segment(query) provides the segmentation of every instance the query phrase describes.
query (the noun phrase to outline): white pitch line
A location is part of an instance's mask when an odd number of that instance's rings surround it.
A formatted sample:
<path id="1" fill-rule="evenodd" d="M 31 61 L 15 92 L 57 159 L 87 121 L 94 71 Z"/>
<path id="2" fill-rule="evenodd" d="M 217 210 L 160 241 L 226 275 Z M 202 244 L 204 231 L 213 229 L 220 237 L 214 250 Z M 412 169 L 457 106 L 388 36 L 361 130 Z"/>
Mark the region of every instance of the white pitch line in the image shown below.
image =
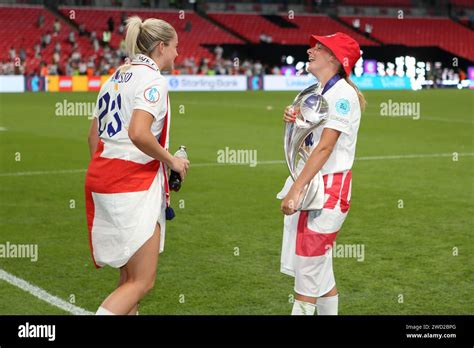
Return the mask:
<path id="1" fill-rule="evenodd" d="M 86 173 L 86 169 L 73 169 L 69 170 L 65 170 L 47 171 L 38 171 L 22 172 L 4 173 L 0 173 L 0 177 L 5 176 L 24 176 L 39 175 L 60 174 L 82 173 Z"/>
<path id="2" fill-rule="evenodd" d="M 48 293 L 48 292 L 38 287 L 33 285 L 26 281 L 11 274 L 7 272 L 0 268 L 0 279 L 5 281 L 12 285 L 21 289 L 24 291 L 29 293 L 41 300 L 50 304 L 74 315 L 90 315 L 95 314 L 82 308 L 76 306 L 68 302 Z"/>
<path id="3" fill-rule="evenodd" d="M 422 154 L 400 155 L 372 156 L 356 157 L 355 161 L 380 160 L 403 159 L 422 158 L 450 157 L 452 157 L 454 153 L 446 153 L 442 154 Z M 209 167 L 220 166 L 233 165 L 248 166 L 248 163 L 244 164 L 239 164 L 217 163 L 210 162 L 204 163 L 191 164 L 191 167 Z M 287 163 L 283 160 L 271 160 L 269 161 L 257 161 L 257 165 L 280 164 Z M 474 156 L 474 153 L 458 153 L 458 156 Z"/>
<path id="4" fill-rule="evenodd" d="M 356 161 L 375 160 L 380 160 L 401 159 L 423 158 L 449 157 L 453 157 L 454 153 L 446 153 L 442 154 L 423 154 L 401 155 L 396 155 L 376 156 L 356 157 Z M 456 155 L 461 156 L 474 156 L 474 153 L 459 153 Z"/>
<path id="5" fill-rule="evenodd" d="M 206 163 L 201 163 L 191 164 L 190 167 L 207 167 L 226 166 L 249 166 L 249 163 L 224 163 L 208 162 Z M 257 165 L 277 164 L 281 164 L 286 162 L 283 160 L 271 160 L 269 161 L 257 161 Z"/>
<path id="6" fill-rule="evenodd" d="M 419 154 L 397 155 L 371 156 L 356 157 L 355 161 L 382 160 L 409 159 L 420 158 L 452 157 L 454 153 L 440 153 L 438 154 Z M 85 173 L 87 169 L 73 169 L 69 170 L 45 171 L 18 172 L 6 173 L 0 173 L 0 177 L 2 177 L 44 175 L 69 174 L 74 173 Z M 249 166 L 248 162 L 243 164 L 239 163 L 234 164 L 230 163 L 224 163 L 208 162 L 206 163 L 199 163 L 191 164 L 191 167 L 208 167 L 231 166 Z M 257 164 L 258 165 L 284 164 L 285 160 L 269 160 L 267 161 L 258 161 Z M 462 157 L 467 156 L 474 156 L 474 153 L 458 153 L 458 156 Z"/>
<path id="7" fill-rule="evenodd" d="M 7 131 L 7 128 L 4 127 L 0 127 L 0 131 Z"/>

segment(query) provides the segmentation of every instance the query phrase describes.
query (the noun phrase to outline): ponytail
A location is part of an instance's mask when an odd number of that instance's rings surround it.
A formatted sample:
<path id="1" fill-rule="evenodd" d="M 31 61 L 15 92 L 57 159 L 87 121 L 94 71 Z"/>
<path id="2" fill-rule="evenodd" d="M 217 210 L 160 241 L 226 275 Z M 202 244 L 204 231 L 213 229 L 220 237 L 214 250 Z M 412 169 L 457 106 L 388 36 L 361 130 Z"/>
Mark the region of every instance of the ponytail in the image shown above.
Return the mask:
<path id="1" fill-rule="evenodd" d="M 125 47 L 128 55 L 131 58 L 138 54 L 143 54 L 150 56 L 153 50 L 160 42 L 164 42 L 165 46 L 169 44 L 173 37 L 177 35 L 175 29 L 167 22 L 163 20 L 153 18 L 149 18 L 142 22 L 141 18 L 137 16 L 134 16 L 127 19 L 127 31 L 125 39 Z"/>
<path id="2" fill-rule="evenodd" d="M 133 57 L 137 54 L 142 52 L 137 46 L 137 40 L 140 33 L 142 24 L 142 20 L 138 16 L 134 16 L 127 19 L 126 24 L 127 28 L 125 40 L 125 47 L 129 57 Z"/>

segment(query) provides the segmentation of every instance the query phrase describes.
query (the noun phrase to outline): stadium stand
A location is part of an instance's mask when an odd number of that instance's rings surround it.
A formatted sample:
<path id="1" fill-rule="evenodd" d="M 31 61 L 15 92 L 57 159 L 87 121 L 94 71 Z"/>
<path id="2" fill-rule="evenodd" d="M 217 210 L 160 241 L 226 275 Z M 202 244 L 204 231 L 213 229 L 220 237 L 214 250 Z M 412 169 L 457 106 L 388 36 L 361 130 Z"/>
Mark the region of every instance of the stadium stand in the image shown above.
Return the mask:
<path id="1" fill-rule="evenodd" d="M 382 1 L 378 0 L 343 0 L 342 2 L 341 0 L 341 5 L 354 6 L 366 6 L 389 7 L 411 7 L 412 5 L 412 1 L 410 0 L 386 0 Z"/>
<path id="2" fill-rule="evenodd" d="M 185 12 L 183 19 L 180 20 L 178 11 L 168 12 L 144 11 L 128 9 L 124 11 L 113 9 L 65 8 L 64 7 L 59 9 L 66 17 L 72 9 L 76 12 L 74 21 L 78 24 L 84 24 L 86 31 L 90 32 L 95 31 L 99 34 L 103 32 L 107 27 L 107 21 L 111 16 L 115 24 L 115 29 L 111 39 L 111 47 L 118 48 L 123 36 L 118 32 L 118 28 L 121 22 L 121 14 L 126 12 L 126 16 L 137 15 L 144 19 L 152 17 L 162 19 L 172 24 L 178 33 L 180 50 L 183 52 L 191 52 L 197 61 L 203 58 L 212 59 L 213 55 L 202 45 L 209 44 L 221 44 L 225 43 L 234 44 L 242 43 L 242 41 L 212 24 L 193 12 Z M 185 57 L 179 56 L 176 63 L 180 63 Z"/>
<path id="3" fill-rule="evenodd" d="M 296 28 L 279 27 L 262 16 L 255 14 L 250 14 L 208 13 L 209 17 L 226 27 L 238 33 L 254 43 L 259 43 L 261 32 L 271 36 L 273 43 L 297 45 L 304 45 L 308 44 L 308 37 L 312 34 L 327 35 L 338 31 L 346 33 L 353 36 L 362 45 L 377 45 L 377 43 L 357 33 L 345 26 L 325 15 L 297 15 L 297 22 L 295 19 Z M 292 21 L 281 16 L 282 20 Z"/>
<path id="4" fill-rule="evenodd" d="M 474 6 L 474 2 L 471 0 L 452 0 L 450 1 L 451 5 L 462 7 L 468 7 L 473 8 Z"/>
<path id="5" fill-rule="evenodd" d="M 371 35 L 376 38 L 387 44 L 398 44 L 410 46 L 438 46 L 454 54 L 470 60 L 474 60 L 474 46 L 470 43 L 474 42 L 474 32 L 463 26 L 458 24 L 447 18 L 434 17 L 426 18 L 405 18 L 402 20 L 394 18 L 370 17 L 360 17 L 351 16 L 340 18 L 349 24 L 356 18 L 360 20 L 361 28 L 367 23 L 370 23 L 373 27 Z"/>
<path id="6" fill-rule="evenodd" d="M 43 7 L 31 5 L 31 6 L 0 7 L 0 19 L 3 24 L 0 28 L 0 36 L 9 40 L 0 40 L 0 60 L 5 61 L 10 60 L 9 51 L 11 47 L 15 48 L 17 55 L 20 48 L 24 48 L 27 55 L 25 71 L 28 75 L 37 69 L 41 61 L 48 63 L 52 60 L 56 43 L 61 43 L 61 52 L 59 66 L 63 65 L 69 58 L 73 50 L 72 45 L 68 43 L 69 32 L 74 32 L 77 45 L 76 50 L 84 57 L 89 57 L 96 54 L 91 41 L 88 35 L 79 36 L 77 28 L 82 23 L 88 33 L 95 31 L 98 39 L 101 40 L 102 33 L 107 27 L 107 20 L 112 17 L 115 24 L 114 32 L 111 36 L 110 48 L 115 49 L 119 48 L 123 35 L 118 32 L 121 21 L 121 13 L 124 11 L 107 9 L 71 8 L 61 8 L 61 13 L 68 18 L 74 10 L 73 21 L 77 26 L 70 26 L 63 18 L 55 15 Z M 202 45 L 209 44 L 238 44 L 242 41 L 192 12 L 186 12 L 183 20 L 178 18 L 178 12 L 158 12 L 126 10 L 127 16 L 136 14 L 144 18 L 154 17 L 163 19 L 171 23 L 177 31 L 180 39 L 180 51 L 193 56 L 195 60 L 199 61 L 204 58 L 213 59 L 213 54 Z M 40 56 L 35 56 L 35 45 L 41 45 L 42 37 L 49 33 L 51 37 L 51 43 L 42 47 Z M 56 35 L 53 29 L 53 24 L 56 18 L 60 22 L 61 28 Z M 40 16 L 44 17 L 43 25 L 38 28 L 38 20 Z M 186 57 L 182 55 L 177 58 L 177 65 Z"/>
<path id="7" fill-rule="evenodd" d="M 3 38 L 0 41 L 0 60 L 9 60 L 9 50 L 12 46 L 18 52 L 19 48 L 23 47 L 26 51 L 28 59 L 26 61 L 28 71 L 39 65 L 40 61 L 46 59 L 50 60 L 53 54 L 54 47 L 56 42 L 63 42 L 67 40 L 68 34 L 70 29 L 63 21 L 62 26 L 62 30 L 55 36 L 53 30 L 53 24 L 56 17 L 41 6 L 22 6 L 18 7 L 0 7 L 0 21 L 2 24 L 0 27 L 0 36 Z M 42 51 L 42 57 L 35 57 L 34 50 L 34 46 L 41 43 L 41 37 L 49 31 L 51 34 L 51 44 L 47 45 Z M 68 45 L 62 45 L 63 54 L 64 60 L 70 52 Z M 41 28 L 38 25 L 38 18 L 42 15 L 44 18 L 44 23 Z"/>
<path id="8" fill-rule="evenodd" d="M 0 41 L 0 62 L 8 64 L 21 53 L 28 59 L 23 59 L 24 67 L 20 72 L 25 74 L 38 73 L 42 65 L 50 65 L 55 56 L 57 67 L 63 74 L 68 72 L 65 66 L 70 67 L 71 55 L 79 52 L 80 58 L 74 63 L 76 68 L 79 63 L 95 65 L 97 69 L 107 73 L 108 68 L 106 62 L 111 60 L 107 47 L 99 47 L 90 36 L 93 31 L 100 42 L 102 38 L 102 33 L 108 28 L 110 17 L 114 24 L 114 28 L 109 45 L 115 59 L 121 59 L 124 52 L 119 50 L 124 36 L 123 19 L 132 15 L 139 15 L 142 19 L 153 17 L 164 19 L 173 25 L 178 32 L 180 44 L 177 66 L 192 56 L 197 63 L 204 59 L 212 62 L 215 57 L 213 52 L 206 46 L 221 45 L 257 44 L 263 41 L 284 45 L 307 45 L 309 34 L 327 35 L 338 31 L 352 35 L 362 46 L 403 45 L 414 47 L 436 46 L 456 56 L 474 61 L 474 33 L 468 26 L 472 24 L 465 18 L 460 19 L 445 17 L 406 17 L 402 20 L 389 16 L 360 16 L 350 15 L 338 17 L 321 14 L 296 14 L 294 20 L 284 15 L 261 15 L 255 12 L 249 13 L 209 12 L 205 14 L 186 10 L 184 15 L 176 10 L 162 10 L 124 9 L 61 6 L 58 13 L 38 5 L 1 5 L 0 10 L 0 19 L 3 24 L 0 28 L 0 36 L 5 39 Z M 372 0 L 344 0 L 339 3 L 344 6 L 381 6 L 380 2 Z M 411 0 L 389 0 L 384 2 L 382 6 L 412 7 Z M 450 5 L 462 7 L 472 8 L 472 0 L 452 0 Z M 55 20 L 60 23 L 61 29 L 56 33 L 53 28 Z M 75 35 L 75 45 L 68 42 L 71 32 Z M 41 44 L 46 35 L 50 37 L 50 44 Z M 367 23 L 372 29 L 370 33 L 363 33 Z M 60 55 L 55 54 L 56 45 L 60 45 Z M 357 28 L 352 26 L 355 19 L 359 19 Z M 38 22 L 41 17 L 43 22 L 41 27 Z M 79 27 L 83 30 L 83 35 L 80 35 Z"/>

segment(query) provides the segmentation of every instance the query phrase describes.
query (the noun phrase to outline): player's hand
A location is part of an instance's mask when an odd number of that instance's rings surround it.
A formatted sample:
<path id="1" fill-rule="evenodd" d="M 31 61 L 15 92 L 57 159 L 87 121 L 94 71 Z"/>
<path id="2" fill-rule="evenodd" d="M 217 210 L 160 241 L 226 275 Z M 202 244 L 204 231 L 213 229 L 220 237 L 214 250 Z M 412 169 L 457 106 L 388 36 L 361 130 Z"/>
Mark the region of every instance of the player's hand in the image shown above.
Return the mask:
<path id="1" fill-rule="evenodd" d="M 180 174 L 181 179 L 184 183 L 184 179 L 187 173 L 187 171 L 189 167 L 190 161 L 186 159 L 178 157 L 173 157 L 170 168 L 174 171 Z"/>
<path id="2" fill-rule="evenodd" d="M 296 112 L 292 106 L 287 106 L 284 111 L 284 116 L 283 118 L 284 122 L 288 123 L 292 123 L 295 122 L 296 118 Z"/>
<path id="3" fill-rule="evenodd" d="M 286 196 L 283 200 L 281 204 L 281 211 L 286 215 L 290 215 L 294 214 L 297 210 L 296 210 L 300 203 L 300 200 L 303 192 L 304 191 L 296 189 L 293 185 L 292 187 Z"/>

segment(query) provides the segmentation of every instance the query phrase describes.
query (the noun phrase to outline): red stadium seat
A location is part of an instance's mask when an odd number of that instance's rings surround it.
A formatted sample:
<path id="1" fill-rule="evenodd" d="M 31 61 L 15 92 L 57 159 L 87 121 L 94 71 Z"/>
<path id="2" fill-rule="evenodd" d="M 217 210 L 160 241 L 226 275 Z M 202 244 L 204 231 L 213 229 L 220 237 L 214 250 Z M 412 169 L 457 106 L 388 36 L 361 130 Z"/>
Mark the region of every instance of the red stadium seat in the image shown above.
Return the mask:
<path id="1" fill-rule="evenodd" d="M 242 41 L 214 25 L 193 12 L 185 12 L 184 16 L 181 20 L 179 11 L 168 11 L 128 10 L 125 11 L 116 9 L 99 9 L 62 7 L 60 11 L 67 15 L 71 9 L 75 11 L 75 22 L 79 24 L 84 24 L 87 31 L 96 31 L 97 37 L 101 38 L 102 33 L 107 26 L 107 20 L 112 16 L 115 26 L 111 41 L 111 46 L 117 48 L 124 36 L 119 34 L 118 29 L 121 18 L 121 13 L 125 12 L 127 16 L 137 15 L 143 19 L 150 18 L 155 18 L 162 19 L 170 23 L 176 29 L 179 39 L 179 52 L 185 53 L 177 57 L 177 63 L 179 63 L 186 57 L 194 56 L 197 61 L 203 58 L 213 59 L 213 54 L 201 45 L 210 44 L 218 44 L 229 43 L 231 44 L 242 43 Z M 191 27 L 190 31 L 184 30 L 188 21 Z"/>
<path id="2" fill-rule="evenodd" d="M 325 15 L 296 15 L 296 19 L 292 20 L 286 19 L 299 27 L 297 28 L 284 28 L 280 27 L 261 16 L 256 14 L 207 13 L 211 18 L 250 40 L 252 42 L 257 44 L 260 40 L 260 35 L 263 33 L 272 37 L 273 43 L 297 45 L 304 45 L 309 44 L 309 38 L 310 34 L 327 35 L 340 31 L 349 34 L 357 40 L 360 45 L 379 45 L 375 42 L 368 39 Z"/>
<path id="3" fill-rule="evenodd" d="M 0 60 L 9 60 L 9 48 L 14 47 L 18 55 L 20 48 L 24 48 L 27 52 L 28 59 L 27 63 L 27 67 L 31 67 L 36 60 L 33 60 L 35 44 L 40 43 L 42 35 L 49 31 L 53 34 L 53 24 L 56 17 L 41 6 L 24 6 L 20 7 L 0 7 L 0 21 L 2 24 L 0 27 L 0 36 L 4 39 L 0 41 Z M 51 44 L 44 49 L 41 59 L 50 63 L 54 52 L 54 46 L 56 42 L 60 42 L 62 46 L 63 51 L 69 46 L 66 42 L 70 29 L 66 23 L 61 22 L 61 29 L 58 36 L 52 35 Z M 42 14 L 45 19 L 42 29 L 37 27 L 38 17 Z"/>
<path id="4" fill-rule="evenodd" d="M 340 18 L 350 24 L 356 18 L 360 19 L 361 29 L 368 23 L 373 26 L 371 35 L 385 43 L 390 44 L 400 44 L 410 46 L 437 46 L 450 52 L 454 55 L 462 57 L 467 59 L 474 60 L 474 32 L 446 18 L 439 18 L 435 17 L 427 18 L 409 18 L 399 19 L 391 17 L 390 18 L 372 17 L 359 17 L 352 16 Z"/>
<path id="5" fill-rule="evenodd" d="M 34 45 L 40 43 L 42 35 L 49 31 L 53 34 L 53 24 L 56 16 L 41 6 L 17 6 L 0 6 L 0 36 L 5 39 L 0 41 L 0 60 L 9 61 L 9 48 L 13 46 L 18 54 L 21 47 L 27 51 L 26 73 L 37 71 L 42 60 L 51 64 L 55 42 L 60 42 L 62 47 L 60 67 L 64 66 L 71 53 L 71 46 L 68 42 L 68 35 L 71 30 L 75 32 L 79 51 L 84 58 L 95 54 L 88 36 L 79 37 L 77 31 L 61 19 L 61 29 L 59 35 L 52 37 L 51 43 L 42 52 L 41 58 L 34 58 Z M 364 29 L 366 22 L 373 26 L 371 36 L 385 44 L 398 44 L 410 46 L 437 46 L 450 52 L 455 56 L 474 60 L 474 32 L 450 19 L 437 17 L 423 18 L 406 17 L 402 20 L 391 17 L 365 17 L 348 16 L 340 18 L 350 26 L 355 18 L 360 19 L 360 27 Z M 253 43 L 259 43 L 261 34 L 270 35 L 274 43 L 292 45 L 307 45 L 311 34 L 326 35 L 339 31 L 351 35 L 363 46 L 375 46 L 377 42 L 325 15 L 298 15 L 292 20 L 282 17 L 298 27 L 281 27 L 257 14 L 243 14 L 214 12 L 208 14 L 213 20 L 246 38 Z M 182 19 L 178 11 L 125 10 L 127 16 L 138 15 L 143 19 L 151 17 L 164 19 L 174 26 L 178 33 L 180 43 L 178 63 L 182 62 L 185 57 L 194 57 L 197 62 L 203 58 L 213 59 L 213 54 L 203 45 L 228 44 L 243 44 L 241 40 L 193 12 L 185 12 Z M 123 10 L 72 7 L 61 7 L 60 11 L 67 16 L 74 10 L 74 21 L 78 24 L 84 24 L 87 31 L 96 31 L 99 41 L 106 26 L 109 17 L 114 18 L 115 28 L 111 41 L 112 48 L 118 48 L 123 37 L 118 31 L 119 24 Z M 370 0 L 345 0 L 344 4 L 353 3 L 370 3 Z M 37 19 L 42 14 L 45 19 L 43 27 L 37 28 Z M 403 5 L 406 1 L 401 0 L 391 0 L 386 3 Z M 452 4 L 465 5 L 470 1 L 456 0 Z"/>
<path id="6" fill-rule="evenodd" d="M 343 0 L 342 2 L 341 0 L 341 5 L 354 6 L 364 6 L 387 7 L 411 7 L 413 1 L 409 0 L 386 0 L 382 1 L 378 0 Z"/>
<path id="7" fill-rule="evenodd" d="M 460 7 L 474 8 L 474 2 L 471 0 L 450 0 L 451 4 L 455 6 Z"/>
<path id="8" fill-rule="evenodd" d="M 34 59 L 34 45 L 41 42 L 42 36 L 49 30 L 53 35 L 53 24 L 56 17 L 42 6 L 6 6 L 0 8 L 0 20 L 2 24 L 0 28 L 0 36 L 5 39 L 0 41 L 0 60 L 9 61 L 9 48 L 14 47 L 18 55 L 20 47 L 26 48 L 28 58 L 26 64 L 27 74 L 38 71 L 41 60 L 51 64 L 56 41 L 61 43 L 61 61 L 59 65 L 63 67 L 71 52 L 71 47 L 68 41 L 69 31 L 75 31 L 79 51 L 83 58 L 94 55 L 93 47 L 88 37 L 79 37 L 77 30 L 59 18 L 62 27 L 58 36 L 52 36 L 51 44 L 42 50 L 41 59 Z M 177 63 L 181 62 L 184 58 L 192 56 L 198 61 L 203 58 L 213 59 L 213 54 L 202 45 L 209 44 L 222 44 L 226 43 L 235 44 L 242 43 L 242 41 L 194 13 L 186 11 L 184 19 L 180 19 L 178 11 L 169 12 L 133 11 L 126 11 L 127 15 L 138 15 L 143 19 L 151 17 L 164 19 L 174 26 L 178 33 L 179 39 L 179 52 L 184 53 L 177 57 Z M 117 48 L 124 36 L 118 33 L 118 29 L 122 10 L 112 9 L 72 8 L 64 7 L 59 10 L 70 18 L 70 10 L 74 11 L 74 21 L 78 24 L 84 24 L 87 31 L 95 31 L 100 41 L 103 32 L 107 27 L 107 21 L 109 17 L 113 17 L 115 24 L 115 30 L 111 38 L 111 48 Z M 37 28 L 37 19 L 42 14 L 46 20 L 41 28 Z M 184 29 L 188 20 L 192 26 L 189 32 Z"/>

